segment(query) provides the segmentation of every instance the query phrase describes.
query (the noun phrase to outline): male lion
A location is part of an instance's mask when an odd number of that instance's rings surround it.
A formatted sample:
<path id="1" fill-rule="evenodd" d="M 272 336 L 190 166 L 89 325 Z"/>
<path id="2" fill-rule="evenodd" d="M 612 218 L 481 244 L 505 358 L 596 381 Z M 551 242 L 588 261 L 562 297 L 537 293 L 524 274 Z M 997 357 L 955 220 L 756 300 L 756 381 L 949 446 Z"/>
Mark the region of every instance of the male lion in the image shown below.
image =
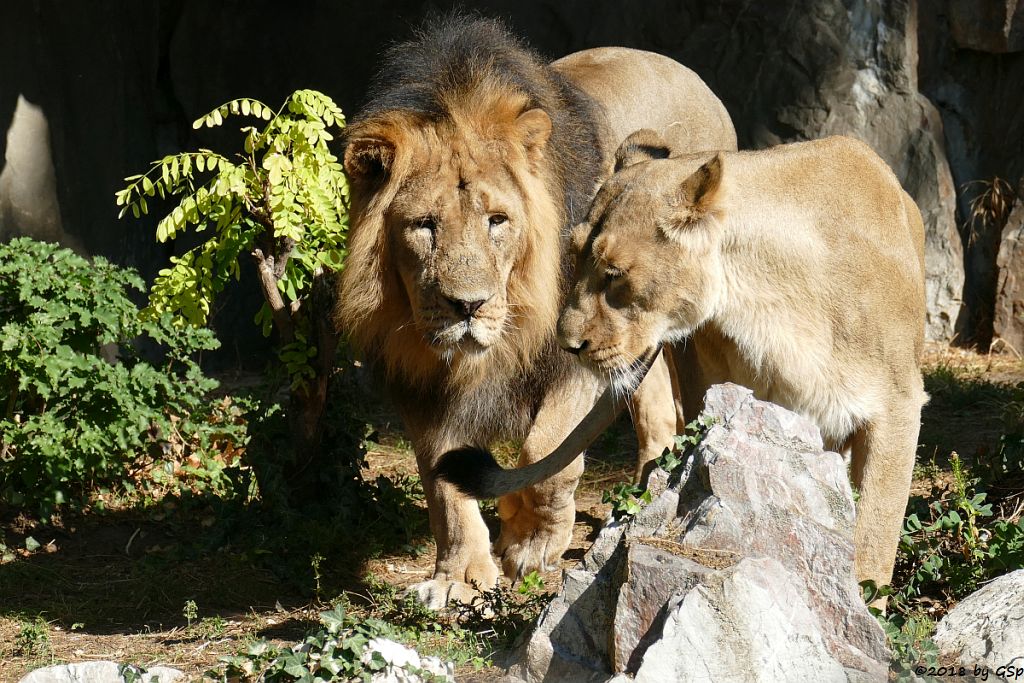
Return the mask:
<path id="1" fill-rule="evenodd" d="M 434 578 L 413 588 L 432 607 L 473 596 L 472 583 L 484 588 L 494 586 L 498 573 L 477 503 L 433 476 L 435 461 L 444 451 L 464 445 L 486 446 L 498 438 L 525 438 L 520 462 L 527 463 L 547 454 L 592 407 L 602 383 L 557 346 L 555 328 L 565 288 L 567 228 L 583 217 L 602 178 L 611 172 L 614 149 L 637 125 L 665 129 L 675 122 L 675 139 L 687 150 L 735 148 L 735 133 L 724 107 L 696 75 L 664 56 L 618 48 L 589 49 L 546 66 L 496 22 L 458 17 L 435 22 L 415 39 L 390 50 L 365 107 L 348 128 L 343 163 L 352 185 L 349 253 L 340 280 L 337 319 L 358 347 L 380 371 L 414 445 L 438 549 Z M 506 573 L 512 576 L 556 562 L 570 542 L 575 513 L 573 494 L 583 463 L 576 461 L 556 478 L 499 500 L 502 529 L 497 546 Z M 642 460 L 659 453 L 676 428 L 667 366 L 663 363 L 641 390 L 635 405 Z"/>
<path id="2" fill-rule="evenodd" d="M 573 229 L 572 242 L 577 258 L 576 282 L 558 324 L 561 343 L 604 374 L 628 366 L 660 345 L 689 340 L 698 362 L 685 387 L 699 397 L 713 383 L 731 381 L 750 387 L 757 397 L 783 405 L 815 421 L 829 448 L 852 453 L 851 480 L 860 493 L 855 530 L 856 576 L 882 585 L 890 582 L 915 459 L 921 407 L 927 401 L 919 366 L 924 326 L 923 223 L 918 209 L 886 164 L 865 144 L 841 136 L 754 152 L 695 154 L 666 159 L 669 151 L 653 131 L 638 131 L 620 149 L 620 171 L 603 185 L 585 222 Z"/>

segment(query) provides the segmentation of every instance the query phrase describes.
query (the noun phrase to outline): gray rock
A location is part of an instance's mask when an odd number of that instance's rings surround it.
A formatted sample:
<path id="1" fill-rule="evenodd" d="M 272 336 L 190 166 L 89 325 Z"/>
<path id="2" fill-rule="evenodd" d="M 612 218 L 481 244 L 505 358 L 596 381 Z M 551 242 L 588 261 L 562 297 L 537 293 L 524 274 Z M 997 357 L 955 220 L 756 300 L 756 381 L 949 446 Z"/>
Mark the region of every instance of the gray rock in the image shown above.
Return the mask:
<path id="1" fill-rule="evenodd" d="M 1018 198 L 1003 230 L 996 263 L 998 274 L 993 321 L 993 350 L 1009 350 L 1020 356 L 1024 356 L 1024 201 Z"/>
<path id="2" fill-rule="evenodd" d="M 853 573 L 853 501 L 842 456 L 822 451 L 821 435 L 810 422 L 775 405 L 755 400 L 749 390 L 735 385 L 713 386 L 705 398 L 706 412 L 715 422 L 681 474 L 670 479 L 669 487 L 630 521 L 605 528 L 580 566 L 566 573 L 561 592 L 543 613 L 534 631 L 515 656 L 509 680 L 606 681 L 625 674 L 642 681 L 758 680 L 885 680 L 890 656 L 881 627 L 864 606 Z"/>
<path id="3" fill-rule="evenodd" d="M 1006 664 L 1024 669 L 1024 570 L 1018 570 L 1009 574 L 1001 576 L 958 603 L 937 625 L 934 640 L 943 655 L 954 657 L 963 665 L 984 665 L 993 670 Z"/>
<path id="4" fill-rule="evenodd" d="M 671 544 L 664 549 L 637 542 L 629 545 L 626 566 L 626 576 L 620 590 L 615 610 L 614 626 L 612 633 L 611 665 L 614 671 L 636 671 L 639 667 L 639 657 L 655 640 L 661 629 L 659 622 L 665 620 L 664 608 L 677 591 L 688 590 L 698 584 L 709 569 L 690 559 L 673 554 Z"/>
<path id="5" fill-rule="evenodd" d="M 383 670 L 375 672 L 370 679 L 371 683 L 421 683 L 427 680 L 437 683 L 454 683 L 454 664 L 432 656 L 422 656 L 414 649 L 392 640 L 383 638 L 372 638 L 361 655 L 361 661 L 368 665 L 376 653 L 388 664 Z"/>
<path id="6" fill-rule="evenodd" d="M 96 661 L 58 665 L 35 670 L 21 679 L 20 683 L 123 683 L 124 679 L 121 673 L 121 664 L 109 661 Z M 143 683 L 171 683 L 184 679 L 184 673 L 176 669 L 160 666 L 148 667 L 142 678 Z"/>
<path id="7" fill-rule="evenodd" d="M 834 656 L 820 629 L 820 619 L 810 604 L 799 576 L 772 558 L 747 559 L 711 577 L 708 581 L 689 591 L 667 618 L 660 639 L 647 650 L 635 679 L 640 683 L 741 680 L 746 681 L 847 681 L 846 669 Z M 878 680 L 885 680 L 884 671 L 879 671 Z M 683 652 L 692 653 L 684 658 L 678 655 Z"/>

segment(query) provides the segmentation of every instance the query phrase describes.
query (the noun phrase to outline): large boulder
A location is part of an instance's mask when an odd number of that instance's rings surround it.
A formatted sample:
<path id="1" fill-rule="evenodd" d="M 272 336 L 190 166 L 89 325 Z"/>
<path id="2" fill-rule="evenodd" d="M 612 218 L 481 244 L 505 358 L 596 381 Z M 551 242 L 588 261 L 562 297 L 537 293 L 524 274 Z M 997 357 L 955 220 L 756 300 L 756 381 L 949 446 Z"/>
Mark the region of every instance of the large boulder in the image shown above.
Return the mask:
<path id="1" fill-rule="evenodd" d="M 1020 85 L 1024 80 L 1024 50 L 1009 55 L 998 49 L 1011 14 L 1018 23 L 1024 16 L 1024 4 L 1013 0 L 931 0 L 919 3 L 919 86 L 942 114 L 946 154 L 958 192 L 957 209 L 964 236 L 965 285 L 962 297 L 965 310 L 960 319 L 961 340 L 972 341 L 985 348 L 993 337 L 993 307 L 999 274 L 996 265 L 1000 244 L 1000 226 L 971 222 L 971 202 L 997 178 L 1015 187 L 1024 172 L 1024 155 L 1020 154 L 1024 133 Z"/>
<path id="2" fill-rule="evenodd" d="M 578 567 L 566 572 L 561 592 L 543 613 L 536 628 L 515 656 L 508 676 L 519 681 L 607 681 L 617 674 L 651 682 L 713 680 L 885 680 L 890 656 L 882 629 L 864 605 L 853 572 L 853 500 L 842 456 L 824 451 L 818 430 L 808 421 L 775 405 L 755 400 L 749 390 L 733 385 L 713 386 L 706 397 L 706 412 L 715 422 L 688 464 L 668 482 L 653 482 L 663 492 L 629 522 L 608 524 Z"/>
<path id="3" fill-rule="evenodd" d="M 1003 230 L 996 263 L 998 273 L 993 320 L 993 348 L 999 350 L 1008 350 L 1024 357 L 1024 200 L 1018 198 Z"/>
<path id="4" fill-rule="evenodd" d="M 1007 665 L 1024 670 L 1024 570 L 1018 570 L 996 579 L 958 603 L 937 625 L 934 640 L 943 656 L 953 658 L 965 666 L 984 665 L 993 671 Z"/>

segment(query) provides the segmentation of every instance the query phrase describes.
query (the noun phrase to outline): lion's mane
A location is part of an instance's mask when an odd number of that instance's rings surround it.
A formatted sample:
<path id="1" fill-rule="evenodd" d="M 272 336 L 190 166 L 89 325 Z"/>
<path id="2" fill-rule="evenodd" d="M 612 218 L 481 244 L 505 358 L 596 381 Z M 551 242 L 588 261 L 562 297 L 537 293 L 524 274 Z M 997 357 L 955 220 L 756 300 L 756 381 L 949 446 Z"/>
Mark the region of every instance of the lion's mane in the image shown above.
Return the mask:
<path id="1" fill-rule="evenodd" d="M 370 90 L 368 102 L 347 129 L 346 139 L 380 136 L 394 141 L 397 152 L 387 160 L 388 176 L 379 183 L 352 182 L 351 228 L 345 269 L 341 275 L 337 319 L 359 350 L 384 370 L 389 382 L 433 396 L 480 385 L 485 381 L 536 376 L 539 366 L 558 364 L 553 332 L 564 293 L 566 228 L 584 217 L 603 163 L 596 105 L 512 36 L 498 21 L 451 15 L 431 22 L 413 40 L 391 47 Z M 456 357 L 450 368 L 431 350 L 414 324 L 410 304 L 392 255 L 385 223 L 386 211 L 416 161 L 401 150 L 414 146 L 447 144 L 442 132 L 457 123 L 499 138 L 521 112 L 541 107 L 552 120 L 552 135 L 532 177 L 536 187 L 524 187 L 526 215 L 531 219 L 526 248 L 515 263 L 508 287 L 508 300 L 517 318 L 481 361 Z M 440 386 L 444 370 L 449 373 L 445 388 Z"/>

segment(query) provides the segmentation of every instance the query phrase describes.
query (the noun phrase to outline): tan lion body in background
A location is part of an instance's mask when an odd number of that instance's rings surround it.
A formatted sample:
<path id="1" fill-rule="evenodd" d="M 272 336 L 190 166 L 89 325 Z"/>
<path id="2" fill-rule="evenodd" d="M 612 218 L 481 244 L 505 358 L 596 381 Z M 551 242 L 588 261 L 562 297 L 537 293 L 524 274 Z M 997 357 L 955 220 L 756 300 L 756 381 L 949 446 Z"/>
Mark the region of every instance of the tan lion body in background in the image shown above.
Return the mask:
<path id="1" fill-rule="evenodd" d="M 638 131 L 621 146 L 618 172 L 603 185 L 586 221 L 573 230 L 577 280 L 559 323 L 561 342 L 603 373 L 627 366 L 662 343 L 674 343 L 675 356 L 691 371 L 680 379 L 690 396 L 700 397 L 711 384 L 732 381 L 753 389 L 756 397 L 783 405 L 812 419 L 820 428 L 827 447 L 852 454 L 851 481 L 859 493 L 854 540 L 857 579 L 889 584 L 914 466 L 922 406 L 926 401 L 920 369 L 924 324 L 923 226 L 920 212 L 885 163 L 863 143 L 841 136 L 752 152 L 688 154 L 668 159 L 670 148 L 652 131 Z"/>
<path id="2" fill-rule="evenodd" d="M 353 188 L 349 253 L 340 282 L 338 320 L 355 344 L 382 374 L 414 445 L 438 553 L 433 578 L 414 587 L 421 599 L 434 607 L 473 595 L 472 585 L 493 586 L 499 574 L 477 503 L 431 475 L 437 459 L 443 452 L 465 445 L 485 447 L 498 438 L 524 438 L 521 464 L 545 456 L 592 407 L 602 386 L 595 377 L 556 345 L 555 326 L 565 293 L 567 227 L 582 219 L 601 180 L 611 172 L 613 151 L 627 134 L 641 126 L 672 130 L 673 140 L 688 150 L 735 149 L 735 133 L 724 107 L 696 75 L 666 57 L 627 49 L 605 48 L 575 53 L 547 67 L 492 21 L 457 19 L 439 22 L 413 41 L 392 49 L 367 105 L 348 128 L 344 164 Z M 502 530 L 496 546 L 506 573 L 513 576 L 557 562 L 568 545 L 575 516 L 573 493 L 583 466 L 579 458 L 558 476 L 498 501 Z M 667 364 L 658 364 L 634 398 L 641 461 L 655 456 L 670 439 L 676 426 Z"/>

